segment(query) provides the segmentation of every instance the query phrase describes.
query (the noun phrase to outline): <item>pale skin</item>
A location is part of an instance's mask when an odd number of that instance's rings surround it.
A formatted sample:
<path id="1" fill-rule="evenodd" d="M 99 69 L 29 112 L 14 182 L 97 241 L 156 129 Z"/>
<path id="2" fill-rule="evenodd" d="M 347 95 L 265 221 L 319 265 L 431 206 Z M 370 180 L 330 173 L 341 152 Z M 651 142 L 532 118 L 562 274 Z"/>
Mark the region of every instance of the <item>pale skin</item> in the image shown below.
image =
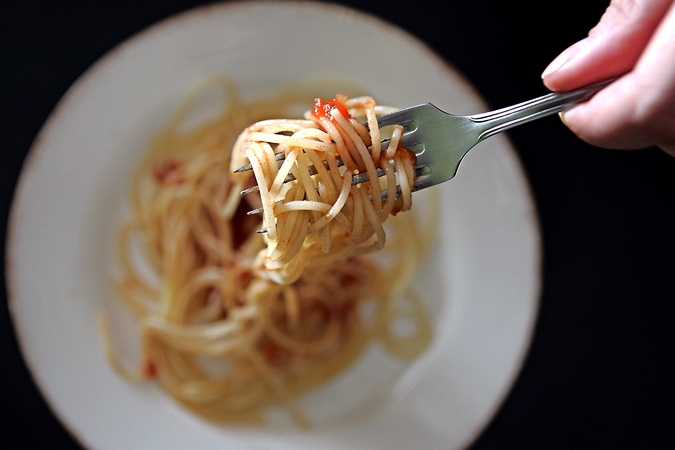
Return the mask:
<path id="1" fill-rule="evenodd" d="M 634 149 L 656 146 L 675 156 L 675 0 L 612 0 L 600 21 L 589 33 L 588 37 L 568 48 L 549 64 L 542 75 L 544 84 L 553 91 L 569 90 L 600 81 L 617 77 L 615 81 L 596 94 L 592 99 L 561 114 L 562 121 L 584 141 L 599 147 L 619 149 Z"/>

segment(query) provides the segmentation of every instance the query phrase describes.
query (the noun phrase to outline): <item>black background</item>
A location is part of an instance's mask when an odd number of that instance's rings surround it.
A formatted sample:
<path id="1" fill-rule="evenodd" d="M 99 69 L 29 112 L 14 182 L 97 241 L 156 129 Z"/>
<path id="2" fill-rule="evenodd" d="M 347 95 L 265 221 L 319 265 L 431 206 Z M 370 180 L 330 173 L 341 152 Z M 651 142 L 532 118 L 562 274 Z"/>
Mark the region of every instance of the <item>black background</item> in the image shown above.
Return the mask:
<path id="1" fill-rule="evenodd" d="M 672 331 L 675 279 L 675 160 L 656 149 L 626 152 L 597 149 L 578 140 L 554 116 L 509 131 L 530 180 L 538 208 L 544 243 L 543 295 L 534 340 L 519 379 L 496 416 L 471 448 L 476 449 L 641 448 L 673 448 L 674 408 Z M 4 237 L 12 193 L 27 151 L 51 110 L 75 79 L 102 55 L 134 33 L 159 20 L 204 2 L 185 0 L 130 1 L 126 0 L 43 2 L 5 0 L 0 7 L 1 121 L 0 231 Z M 420 38 L 468 77 L 492 107 L 503 107 L 546 93 L 539 76 L 549 61 L 570 44 L 584 37 L 606 8 L 606 0 L 570 0 L 562 2 L 519 0 L 450 1 L 439 2 L 420 0 L 401 3 L 382 1 L 340 2 L 380 16 Z M 0 445 L 6 448 L 79 448 L 50 411 L 30 378 L 17 346 L 6 302 L 1 302 L 0 309 Z"/>

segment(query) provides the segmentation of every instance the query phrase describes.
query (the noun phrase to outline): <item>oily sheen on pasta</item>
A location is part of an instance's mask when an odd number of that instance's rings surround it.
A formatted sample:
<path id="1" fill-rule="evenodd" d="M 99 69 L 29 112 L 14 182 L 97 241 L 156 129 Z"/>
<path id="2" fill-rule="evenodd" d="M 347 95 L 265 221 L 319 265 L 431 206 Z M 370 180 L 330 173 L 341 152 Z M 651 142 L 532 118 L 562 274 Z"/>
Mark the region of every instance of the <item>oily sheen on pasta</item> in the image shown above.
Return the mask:
<path id="1" fill-rule="evenodd" d="M 137 370 L 126 366 L 116 354 L 105 316 L 101 320 L 107 353 L 113 367 L 130 379 L 154 381 L 188 409 L 206 418 L 227 423 L 264 421 L 264 407 L 279 404 L 287 406 L 300 426 L 312 422 L 297 406 L 297 396 L 343 372 L 372 340 L 384 346 L 394 358 L 413 359 L 430 343 L 431 331 L 422 301 L 407 286 L 429 243 L 429 230 L 420 231 L 412 213 L 394 214 L 411 209 L 414 153 L 398 145 L 401 130 L 386 131 L 389 139 L 384 145 L 376 117 L 382 111 L 371 97 L 348 98 L 338 93 L 333 100 L 316 99 L 297 89 L 258 101 L 243 102 L 225 80 L 210 80 L 191 92 L 166 127 L 155 137 L 131 181 L 128 220 L 120 226 L 118 238 L 120 273 L 115 282 L 121 298 L 138 318 L 143 357 Z M 193 126 L 186 120 L 203 94 L 216 88 L 225 93 L 223 111 Z M 393 323 L 404 315 L 414 324 L 413 331 L 399 333 Z M 303 119 L 289 119 L 300 104 L 308 109 Z M 370 181 L 352 184 L 356 172 L 367 173 Z M 257 183 L 260 192 L 240 196 L 240 191 Z M 251 163 L 253 170 L 234 174 L 233 169 Z M 247 216 L 246 211 L 261 208 L 263 214 Z"/>

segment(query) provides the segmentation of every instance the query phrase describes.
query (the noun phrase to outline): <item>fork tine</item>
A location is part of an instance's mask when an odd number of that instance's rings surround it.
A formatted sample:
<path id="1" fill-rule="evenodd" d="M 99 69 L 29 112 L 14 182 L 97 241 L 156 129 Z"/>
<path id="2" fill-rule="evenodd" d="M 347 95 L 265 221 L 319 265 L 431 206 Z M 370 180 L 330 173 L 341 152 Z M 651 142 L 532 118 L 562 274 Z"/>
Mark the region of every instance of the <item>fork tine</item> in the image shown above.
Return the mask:
<path id="1" fill-rule="evenodd" d="M 417 117 L 418 112 L 429 107 L 430 103 L 426 103 L 390 113 L 382 116 L 378 118 L 378 125 L 381 127 L 392 125 L 398 125 L 403 127 L 403 134 L 401 138 L 400 145 L 409 149 L 419 156 L 424 152 L 425 148 L 420 129 L 419 118 Z"/>
<path id="2" fill-rule="evenodd" d="M 257 184 L 249 188 L 245 189 L 240 192 L 240 195 L 244 195 L 252 193 L 259 192 L 260 188 Z M 288 174 L 284 180 L 284 184 L 285 183 L 295 180 L 295 178 L 292 174 Z M 309 168 L 310 175 L 316 174 L 316 170 L 312 167 Z"/>
<path id="3" fill-rule="evenodd" d="M 243 166 L 241 166 L 233 170 L 233 173 L 239 173 L 246 172 L 252 170 L 252 166 L 251 164 L 247 164 Z"/>
<path id="4" fill-rule="evenodd" d="M 245 189 L 240 192 L 240 195 L 246 195 L 252 193 L 259 192 L 259 187 L 257 184 L 249 188 Z"/>
<path id="5" fill-rule="evenodd" d="M 404 127 L 404 132 L 408 132 L 411 125 L 412 126 L 416 126 L 413 119 L 411 112 L 415 107 L 411 108 L 408 108 L 390 113 L 379 117 L 377 120 L 380 127 L 385 127 L 391 125 L 400 125 Z"/>
<path id="6" fill-rule="evenodd" d="M 252 170 L 252 164 L 248 164 L 234 169 L 233 173 L 239 173 L 248 171 Z M 275 158 L 279 165 L 280 167 L 283 162 L 285 154 L 281 152 L 275 154 Z"/>

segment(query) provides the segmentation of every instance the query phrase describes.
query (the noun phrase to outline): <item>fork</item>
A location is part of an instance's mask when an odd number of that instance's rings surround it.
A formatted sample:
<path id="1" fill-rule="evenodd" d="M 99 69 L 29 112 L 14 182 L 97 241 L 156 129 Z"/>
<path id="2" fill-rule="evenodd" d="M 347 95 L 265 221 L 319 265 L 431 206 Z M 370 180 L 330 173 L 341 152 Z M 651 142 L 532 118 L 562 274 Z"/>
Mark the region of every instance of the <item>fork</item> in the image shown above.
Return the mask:
<path id="1" fill-rule="evenodd" d="M 516 126 L 563 111 L 574 105 L 590 98 L 599 90 L 614 80 L 610 80 L 569 91 L 552 93 L 508 107 L 484 113 L 468 116 L 453 115 L 443 111 L 430 103 L 421 104 L 384 115 L 378 118 L 378 126 L 402 125 L 403 135 L 400 145 L 413 151 L 418 156 L 415 165 L 415 180 L 412 190 L 416 191 L 442 183 L 454 177 L 463 158 L 476 144 L 492 136 Z M 353 176 L 353 184 L 363 183 L 369 179 L 365 172 Z M 250 170 L 250 166 L 244 166 L 235 171 Z M 255 189 L 248 189 L 241 194 L 252 192 Z"/>

